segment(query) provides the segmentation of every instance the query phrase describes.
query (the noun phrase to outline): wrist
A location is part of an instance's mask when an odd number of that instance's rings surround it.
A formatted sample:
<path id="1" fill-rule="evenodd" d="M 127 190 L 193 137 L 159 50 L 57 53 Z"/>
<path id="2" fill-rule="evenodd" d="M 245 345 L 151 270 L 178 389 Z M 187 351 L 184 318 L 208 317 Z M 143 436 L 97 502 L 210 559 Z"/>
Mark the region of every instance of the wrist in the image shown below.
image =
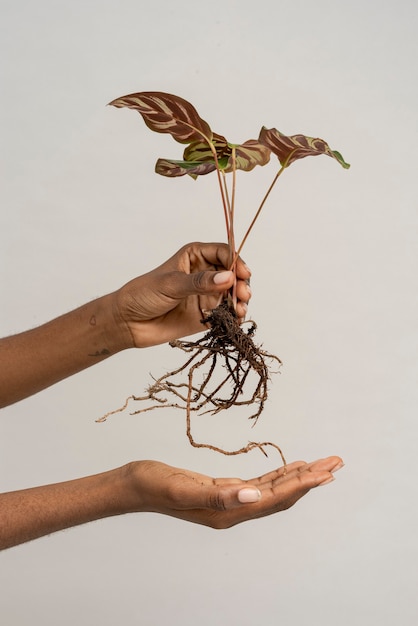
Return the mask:
<path id="1" fill-rule="evenodd" d="M 132 461 L 115 470 L 120 486 L 121 500 L 120 504 L 122 514 L 149 511 L 146 505 L 146 496 L 145 491 L 141 486 L 141 482 L 142 466 L 146 465 L 147 461 Z"/>
<path id="2" fill-rule="evenodd" d="M 124 318 L 121 312 L 120 299 L 120 292 L 116 291 L 108 295 L 109 301 L 109 306 L 110 318 L 109 322 L 110 334 L 110 342 L 114 349 L 114 352 L 117 352 L 136 347 L 134 339 L 129 325 Z"/>
<path id="3" fill-rule="evenodd" d="M 132 461 L 120 468 L 123 485 L 123 499 L 124 513 L 141 512 L 151 512 L 166 513 L 167 505 L 173 494 L 167 493 L 167 477 L 171 472 L 171 468 L 162 463 L 151 460 Z"/>

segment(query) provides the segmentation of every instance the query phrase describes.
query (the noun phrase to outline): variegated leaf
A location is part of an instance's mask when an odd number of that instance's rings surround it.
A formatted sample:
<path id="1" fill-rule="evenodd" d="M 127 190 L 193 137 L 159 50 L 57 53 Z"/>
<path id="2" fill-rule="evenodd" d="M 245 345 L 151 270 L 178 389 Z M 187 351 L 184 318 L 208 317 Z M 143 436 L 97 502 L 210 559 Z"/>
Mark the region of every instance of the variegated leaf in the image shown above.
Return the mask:
<path id="1" fill-rule="evenodd" d="M 235 146 L 235 170 L 251 171 L 256 165 L 264 166 L 270 161 L 270 149 L 256 140 L 249 140 L 244 143 Z M 229 172 L 233 171 L 232 155 L 229 159 L 228 164 L 224 171 Z"/>
<path id="2" fill-rule="evenodd" d="M 202 162 L 214 160 L 214 156 L 211 148 L 206 141 L 199 140 L 190 144 L 190 145 L 185 148 L 183 155 L 184 160 L 191 161 L 197 161 Z M 211 142 L 216 152 L 218 160 L 220 160 L 230 156 L 231 150 L 224 136 L 213 133 Z"/>
<path id="3" fill-rule="evenodd" d="M 212 133 L 208 124 L 200 117 L 192 104 L 180 97 L 162 92 L 141 92 L 124 96 L 114 100 L 108 104 L 120 108 L 126 107 L 138 111 L 142 116 L 147 126 L 152 130 L 161 133 L 169 133 L 177 141 L 181 143 L 190 143 L 196 141 L 200 141 L 205 137 L 211 139 Z"/>
<path id="4" fill-rule="evenodd" d="M 179 177 L 187 174 L 195 179 L 200 175 L 205 175 L 215 170 L 216 168 L 214 161 L 210 162 L 176 161 L 178 160 L 158 159 L 155 168 L 156 173 L 168 177 Z"/>
<path id="5" fill-rule="evenodd" d="M 232 147 L 235 147 L 235 169 L 239 170 L 250 171 L 257 165 L 262 166 L 269 162 L 270 156 L 270 149 L 255 140 L 249 140 L 242 144 L 231 144 L 222 136 L 214 133 L 212 142 L 216 151 L 219 164 L 225 172 L 230 172 L 233 170 L 232 155 Z M 212 151 L 206 142 L 199 141 L 191 144 L 185 149 L 183 157 L 185 160 L 202 161 L 208 161 L 214 159 Z"/>
<path id="6" fill-rule="evenodd" d="M 286 136 L 276 129 L 268 129 L 263 127 L 260 133 L 259 138 L 260 143 L 267 147 L 278 157 L 280 162 L 283 167 L 287 167 L 296 160 L 309 156 L 313 156 L 325 154 L 335 159 L 347 170 L 350 165 L 344 161 L 342 156 L 339 152 L 331 150 L 329 146 L 323 139 L 308 137 L 301 134 L 290 136 Z"/>

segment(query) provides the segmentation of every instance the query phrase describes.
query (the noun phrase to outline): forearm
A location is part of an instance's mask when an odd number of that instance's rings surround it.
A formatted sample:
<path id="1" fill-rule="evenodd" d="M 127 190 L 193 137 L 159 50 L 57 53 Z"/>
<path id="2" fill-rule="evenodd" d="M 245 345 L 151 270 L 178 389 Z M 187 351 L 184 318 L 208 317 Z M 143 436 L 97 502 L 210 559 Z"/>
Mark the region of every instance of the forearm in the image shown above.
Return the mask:
<path id="1" fill-rule="evenodd" d="M 7 493 L 0 495 L 0 549 L 5 549 L 64 529 L 107 517 L 126 513 L 132 510 L 132 501 L 129 474 L 129 465 L 100 474 L 66 482 Z"/>
<path id="2" fill-rule="evenodd" d="M 108 294 L 37 328 L 0 340 L 0 407 L 6 406 L 31 395 L 116 353 L 133 345 L 129 330 L 117 316 L 113 303 L 113 294 Z"/>

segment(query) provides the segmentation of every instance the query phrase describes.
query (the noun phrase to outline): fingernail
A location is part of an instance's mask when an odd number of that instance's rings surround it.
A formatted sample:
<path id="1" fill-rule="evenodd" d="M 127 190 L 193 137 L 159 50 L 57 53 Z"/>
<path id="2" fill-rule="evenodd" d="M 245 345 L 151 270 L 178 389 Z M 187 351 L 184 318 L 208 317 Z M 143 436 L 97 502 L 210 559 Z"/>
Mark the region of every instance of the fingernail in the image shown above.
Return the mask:
<path id="1" fill-rule="evenodd" d="M 319 484 L 318 486 L 323 486 L 328 484 L 334 481 L 335 480 L 334 476 L 331 476 L 331 477 L 327 479 L 320 483 Z"/>
<path id="2" fill-rule="evenodd" d="M 244 488 L 238 492 L 238 498 L 239 502 L 244 503 L 252 503 L 257 502 L 259 501 L 261 497 L 261 493 L 258 489 L 250 488 Z"/>
<path id="3" fill-rule="evenodd" d="M 341 461 L 330 471 L 333 473 L 334 473 L 344 467 L 344 465 L 345 465 L 343 461 Z"/>
<path id="4" fill-rule="evenodd" d="M 215 274 L 213 278 L 213 282 L 216 284 L 221 284 L 225 283 L 230 282 L 231 279 L 233 275 L 233 271 L 223 271 Z"/>

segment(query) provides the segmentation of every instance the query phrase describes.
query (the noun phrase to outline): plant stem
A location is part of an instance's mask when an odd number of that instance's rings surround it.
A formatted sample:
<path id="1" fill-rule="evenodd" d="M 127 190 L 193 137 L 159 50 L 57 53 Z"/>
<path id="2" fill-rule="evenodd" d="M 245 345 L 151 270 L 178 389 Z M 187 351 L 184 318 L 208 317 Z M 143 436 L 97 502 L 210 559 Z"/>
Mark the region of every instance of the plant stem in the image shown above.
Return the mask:
<path id="1" fill-rule="evenodd" d="M 222 201 L 225 221 L 228 241 L 230 236 L 229 209 L 229 200 L 225 196 L 224 190 L 221 177 L 221 172 L 215 146 L 210 138 L 205 135 L 201 130 L 190 124 L 184 121 L 183 122 L 184 124 L 198 133 L 204 140 L 208 145 L 213 155 L 217 174 L 218 182 L 220 190 Z"/>
<path id="2" fill-rule="evenodd" d="M 278 179 L 286 167 L 284 164 L 279 170 L 274 178 L 265 195 L 250 225 L 247 230 L 235 255 L 233 264 L 235 264 L 238 257 L 241 252 L 244 245 L 255 223 L 259 216 L 264 205 L 272 190 Z"/>
<path id="3" fill-rule="evenodd" d="M 231 255 L 234 255 L 235 251 L 235 241 L 234 222 L 235 206 L 236 184 L 236 149 L 234 145 L 232 148 L 231 161 L 232 159 L 232 190 L 231 195 L 230 218 L 230 239 L 229 243 L 231 247 Z M 234 260 L 232 260 L 233 267 L 230 268 L 234 270 Z"/>
<path id="4" fill-rule="evenodd" d="M 230 218 L 230 235 L 228 243 L 230 247 L 232 263 L 231 264 L 231 269 L 234 273 L 235 277 L 234 283 L 232 289 L 232 298 L 234 310 L 236 310 L 237 299 L 236 290 L 236 262 L 237 256 L 235 253 L 235 240 L 234 221 L 235 205 L 236 183 L 236 149 L 233 145 L 231 154 L 232 166 L 232 190 L 231 195 Z"/>
<path id="5" fill-rule="evenodd" d="M 220 190 L 222 201 L 228 242 L 230 238 L 231 223 L 230 225 L 230 205 L 226 187 L 224 192 L 223 180 L 222 182 L 221 172 L 215 146 L 210 139 L 201 133 L 205 140 L 208 144 L 211 151 L 213 155 L 217 174 L 218 182 Z"/>
<path id="6" fill-rule="evenodd" d="M 217 157 L 215 149 L 213 150 L 218 180 L 219 185 L 221 194 L 224 213 L 226 227 L 228 242 L 230 237 L 230 229 L 231 229 L 229 217 L 229 210 L 228 206 L 229 202 L 225 196 L 221 177 L 220 170 Z"/>
<path id="7" fill-rule="evenodd" d="M 228 234 L 230 229 L 230 221 L 231 205 L 227 183 L 225 171 L 221 169 L 223 187 L 227 205 L 228 222 L 229 228 L 227 228 L 227 236 Z M 228 235 L 228 240 L 229 240 L 229 236 Z"/>

